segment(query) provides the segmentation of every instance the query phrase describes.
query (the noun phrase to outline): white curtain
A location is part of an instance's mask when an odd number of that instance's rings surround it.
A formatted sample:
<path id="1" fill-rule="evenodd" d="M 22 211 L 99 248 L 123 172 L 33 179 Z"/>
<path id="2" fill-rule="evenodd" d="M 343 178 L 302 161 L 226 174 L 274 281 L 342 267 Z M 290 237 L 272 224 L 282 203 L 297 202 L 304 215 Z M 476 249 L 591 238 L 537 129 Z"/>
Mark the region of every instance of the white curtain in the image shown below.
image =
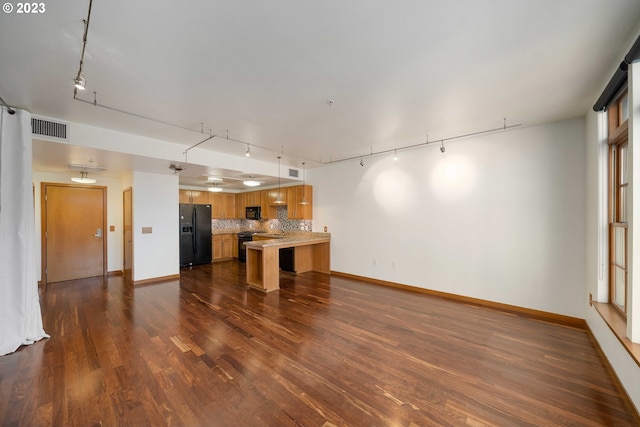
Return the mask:
<path id="1" fill-rule="evenodd" d="M 0 117 L 0 356 L 16 351 L 22 345 L 31 344 L 43 338 L 48 337 L 43 328 L 36 273 L 34 210 L 32 184 L 32 153 L 31 114 L 22 110 L 15 110 L 15 114 L 10 114 L 7 108 L 3 106 Z"/>

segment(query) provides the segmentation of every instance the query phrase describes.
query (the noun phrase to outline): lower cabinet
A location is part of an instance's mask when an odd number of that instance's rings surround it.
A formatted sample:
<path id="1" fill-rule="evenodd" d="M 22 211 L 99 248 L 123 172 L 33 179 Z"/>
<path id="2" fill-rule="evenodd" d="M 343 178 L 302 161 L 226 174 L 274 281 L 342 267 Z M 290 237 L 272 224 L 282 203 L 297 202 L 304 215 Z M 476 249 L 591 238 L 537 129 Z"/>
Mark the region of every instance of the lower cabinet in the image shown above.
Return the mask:
<path id="1" fill-rule="evenodd" d="M 212 245 L 213 261 L 218 261 L 231 259 L 233 256 L 233 244 L 234 240 L 232 234 L 222 234 L 220 235 L 214 235 L 212 241 Z"/>

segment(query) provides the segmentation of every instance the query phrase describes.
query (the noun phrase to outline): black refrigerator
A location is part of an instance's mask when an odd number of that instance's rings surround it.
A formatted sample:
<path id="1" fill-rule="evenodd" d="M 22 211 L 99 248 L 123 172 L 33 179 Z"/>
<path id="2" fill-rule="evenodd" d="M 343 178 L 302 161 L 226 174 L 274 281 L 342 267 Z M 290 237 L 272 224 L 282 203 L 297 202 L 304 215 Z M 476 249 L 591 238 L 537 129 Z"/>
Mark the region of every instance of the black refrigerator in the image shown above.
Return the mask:
<path id="1" fill-rule="evenodd" d="M 211 205 L 195 204 L 179 204 L 179 223 L 180 245 L 180 266 L 189 266 L 210 263 L 212 262 Z"/>

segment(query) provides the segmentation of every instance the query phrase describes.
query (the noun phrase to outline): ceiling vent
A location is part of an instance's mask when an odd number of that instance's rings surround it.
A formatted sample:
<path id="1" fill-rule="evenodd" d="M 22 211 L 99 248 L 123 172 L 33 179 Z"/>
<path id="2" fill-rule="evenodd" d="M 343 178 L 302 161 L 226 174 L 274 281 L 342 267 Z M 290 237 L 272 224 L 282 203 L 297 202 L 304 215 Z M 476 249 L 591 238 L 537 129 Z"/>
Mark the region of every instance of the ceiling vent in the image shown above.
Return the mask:
<path id="1" fill-rule="evenodd" d="M 56 141 L 68 141 L 68 123 L 53 120 L 35 116 L 32 116 L 31 122 L 32 128 L 32 135 L 36 136 L 40 139 Z"/>
<path id="2" fill-rule="evenodd" d="M 290 168 L 289 171 L 289 177 L 299 178 L 299 170 Z"/>

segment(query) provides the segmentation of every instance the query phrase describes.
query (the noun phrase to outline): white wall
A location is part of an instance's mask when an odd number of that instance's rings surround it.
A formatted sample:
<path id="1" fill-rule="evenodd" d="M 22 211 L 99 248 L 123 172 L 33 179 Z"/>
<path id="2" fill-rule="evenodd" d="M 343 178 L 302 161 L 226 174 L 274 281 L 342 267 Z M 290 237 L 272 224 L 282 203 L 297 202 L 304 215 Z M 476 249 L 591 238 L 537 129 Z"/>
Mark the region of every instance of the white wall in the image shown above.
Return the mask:
<path id="1" fill-rule="evenodd" d="M 332 234 L 331 259 L 332 270 L 581 318 L 585 317 L 585 145 L 585 119 L 575 119 L 540 126 L 509 131 L 447 144 L 444 156 L 438 149 L 439 145 L 398 153 L 400 160 L 394 161 L 391 155 L 365 158 L 363 168 L 357 159 L 312 170 L 309 181 L 314 185 L 314 230 L 319 231 L 326 225 Z"/>
<path id="2" fill-rule="evenodd" d="M 104 232 L 107 238 L 107 268 L 108 272 L 122 271 L 123 259 L 123 240 L 122 217 L 122 198 L 123 182 L 117 179 L 96 177 L 97 181 L 95 186 L 107 186 L 107 228 Z M 41 279 L 41 256 L 42 252 L 41 243 L 41 182 L 72 184 L 68 175 L 43 172 L 33 171 L 33 180 L 35 188 L 36 247 L 37 263 L 37 277 Z M 116 230 L 112 232 L 108 230 L 111 224 Z"/>
<path id="3" fill-rule="evenodd" d="M 133 266 L 134 282 L 179 274 L 178 195 L 179 176 L 175 175 L 165 175 L 137 172 L 133 171 L 133 239 L 134 255 Z M 142 233 L 142 227 L 152 227 L 152 234 L 146 234 Z"/>

